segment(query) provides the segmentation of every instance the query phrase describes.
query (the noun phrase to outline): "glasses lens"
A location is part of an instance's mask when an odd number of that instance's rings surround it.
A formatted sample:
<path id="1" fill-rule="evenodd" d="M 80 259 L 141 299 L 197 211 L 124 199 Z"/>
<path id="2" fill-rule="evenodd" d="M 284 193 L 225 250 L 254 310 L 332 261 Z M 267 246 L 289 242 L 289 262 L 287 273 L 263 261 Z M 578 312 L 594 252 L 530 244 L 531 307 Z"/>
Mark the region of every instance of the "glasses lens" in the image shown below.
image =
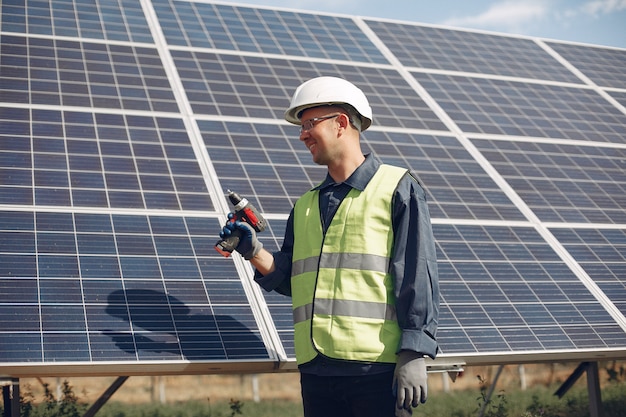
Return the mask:
<path id="1" fill-rule="evenodd" d="M 307 132 L 311 130 L 319 122 L 333 118 L 338 116 L 342 113 L 338 114 L 331 115 L 315 118 L 309 119 L 301 123 L 300 133 L 301 132 Z"/>
<path id="2" fill-rule="evenodd" d="M 306 132 L 310 130 L 314 127 L 314 121 L 317 119 L 310 119 L 302 123 L 301 130 Z"/>

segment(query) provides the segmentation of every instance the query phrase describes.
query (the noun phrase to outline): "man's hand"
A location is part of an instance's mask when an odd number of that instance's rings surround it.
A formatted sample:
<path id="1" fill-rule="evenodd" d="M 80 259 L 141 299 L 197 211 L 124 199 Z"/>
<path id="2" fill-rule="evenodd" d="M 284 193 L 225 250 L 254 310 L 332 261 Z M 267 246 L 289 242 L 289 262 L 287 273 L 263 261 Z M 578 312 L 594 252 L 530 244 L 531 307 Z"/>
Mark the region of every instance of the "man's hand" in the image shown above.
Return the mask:
<path id="1" fill-rule="evenodd" d="M 232 222 L 231 219 L 234 213 L 229 213 L 228 216 L 229 219 L 220 233 L 220 237 L 224 239 L 228 238 L 235 230 L 239 230 L 241 233 L 240 241 L 235 249 L 248 261 L 252 258 L 263 248 L 263 244 L 257 238 L 255 230 L 247 223 L 239 221 Z"/>
<path id="2" fill-rule="evenodd" d="M 411 407 L 415 408 L 421 403 L 425 403 L 427 399 L 427 373 L 425 361 L 422 354 L 415 352 L 406 350 L 400 352 L 397 357 L 397 362 L 394 374 L 393 385 L 393 390 L 396 396 L 396 417 L 403 417 L 411 415 Z"/>

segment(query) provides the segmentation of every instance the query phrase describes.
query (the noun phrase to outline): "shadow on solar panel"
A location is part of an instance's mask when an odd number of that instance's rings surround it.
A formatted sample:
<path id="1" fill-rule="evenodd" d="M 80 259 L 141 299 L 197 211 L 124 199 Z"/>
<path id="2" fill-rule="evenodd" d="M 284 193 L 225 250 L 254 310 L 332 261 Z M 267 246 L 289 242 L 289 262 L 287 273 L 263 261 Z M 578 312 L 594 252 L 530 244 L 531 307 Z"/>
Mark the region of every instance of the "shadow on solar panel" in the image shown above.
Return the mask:
<path id="1" fill-rule="evenodd" d="M 127 325 L 126 330 L 120 331 L 119 322 L 116 330 L 102 329 L 102 333 L 110 337 L 119 349 L 129 354 L 136 355 L 140 358 L 151 358 L 176 359 L 180 357 L 190 360 L 211 360 L 232 358 L 240 355 L 245 351 L 248 355 L 253 352 L 266 352 L 265 347 L 260 337 L 232 316 L 212 314 L 209 307 L 194 310 L 173 296 L 155 290 L 134 289 L 132 290 L 118 290 L 109 294 L 106 313 Z"/>

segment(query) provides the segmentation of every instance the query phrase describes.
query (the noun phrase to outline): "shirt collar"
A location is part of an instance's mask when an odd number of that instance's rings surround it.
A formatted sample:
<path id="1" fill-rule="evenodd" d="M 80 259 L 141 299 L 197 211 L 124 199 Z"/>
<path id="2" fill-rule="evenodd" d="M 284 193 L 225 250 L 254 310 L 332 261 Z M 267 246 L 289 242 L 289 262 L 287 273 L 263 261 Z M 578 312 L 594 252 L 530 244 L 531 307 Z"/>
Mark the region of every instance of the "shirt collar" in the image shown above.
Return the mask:
<path id="1" fill-rule="evenodd" d="M 360 191 L 363 191 L 378 169 L 381 163 L 376 157 L 371 154 L 367 154 L 365 157 L 365 161 L 353 172 L 349 178 L 344 181 L 345 184 Z M 330 186 L 338 185 L 328 173 L 325 180 L 317 186 L 312 189 L 314 190 L 320 190 Z"/>

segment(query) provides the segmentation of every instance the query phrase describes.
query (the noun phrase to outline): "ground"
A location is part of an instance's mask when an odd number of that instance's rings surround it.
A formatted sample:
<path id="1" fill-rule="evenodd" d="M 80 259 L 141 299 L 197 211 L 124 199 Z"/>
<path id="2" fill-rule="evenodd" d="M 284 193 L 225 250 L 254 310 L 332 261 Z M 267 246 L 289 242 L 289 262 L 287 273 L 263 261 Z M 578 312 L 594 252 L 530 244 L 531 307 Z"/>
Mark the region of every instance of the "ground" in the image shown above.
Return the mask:
<path id="1" fill-rule="evenodd" d="M 192 400 L 228 401 L 232 398 L 243 401 L 276 399 L 300 401 L 299 376 L 297 372 L 251 375 L 208 375 L 186 376 L 131 376 L 113 396 L 111 400 L 130 403 L 141 403 L 154 402 L 171 403 Z M 92 403 L 115 381 L 115 377 L 71 377 L 67 378 L 20 378 L 21 391 L 31 390 L 37 400 L 42 398 L 42 383 L 48 383 L 53 392 L 67 379 L 81 401 Z M 466 367 L 461 375 L 453 382 L 446 373 L 434 373 L 429 375 L 429 394 L 445 391 L 475 389 L 478 393 L 479 385 L 478 376 L 487 381 L 492 381 L 497 371 L 497 366 L 481 366 L 479 367 Z M 525 385 L 531 387 L 540 384 L 545 386 L 562 383 L 576 367 L 578 363 L 553 363 L 524 365 Z M 497 389 L 520 389 L 524 384 L 524 379 L 518 365 L 506 365 L 497 384 Z M 600 379 L 604 382 L 608 377 L 604 367 L 611 364 L 600 363 Z"/>

